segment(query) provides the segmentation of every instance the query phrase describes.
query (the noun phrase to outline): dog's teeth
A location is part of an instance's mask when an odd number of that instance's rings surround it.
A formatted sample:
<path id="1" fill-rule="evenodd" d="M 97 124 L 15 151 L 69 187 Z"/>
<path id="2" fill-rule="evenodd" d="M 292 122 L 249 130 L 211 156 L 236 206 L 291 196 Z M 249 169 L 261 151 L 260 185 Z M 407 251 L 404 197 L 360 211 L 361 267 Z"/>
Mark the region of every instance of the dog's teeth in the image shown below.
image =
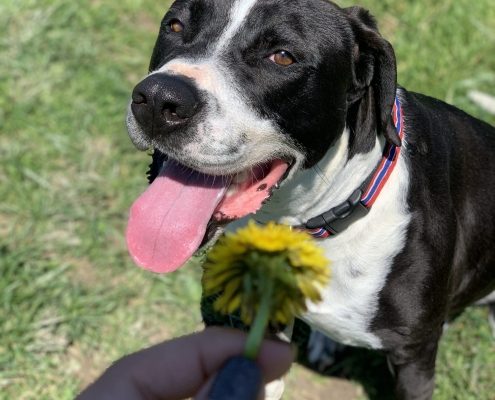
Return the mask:
<path id="1" fill-rule="evenodd" d="M 280 183 L 276 183 L 273 188 L 275 189 L 279 189 L 280 187 Z"/>

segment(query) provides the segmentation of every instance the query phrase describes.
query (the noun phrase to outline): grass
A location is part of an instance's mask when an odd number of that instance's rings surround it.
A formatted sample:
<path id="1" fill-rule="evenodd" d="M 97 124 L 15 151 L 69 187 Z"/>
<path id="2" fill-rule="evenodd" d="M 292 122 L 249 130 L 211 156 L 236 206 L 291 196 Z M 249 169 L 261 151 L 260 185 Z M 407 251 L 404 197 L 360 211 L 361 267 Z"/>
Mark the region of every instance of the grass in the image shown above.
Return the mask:
<path id="1" fill-rule="evenodd" d="M 158 24 L 168 3 L 148 0 L 82 0 L 78 2 L 59 0 L 3 0 L 0 4 L 0 399 L 69 399 L 113 360 L 126 353 L 169 337 L 192 331 L 200 326 L 198 303 L 200 295 L 199 268 L 193 264 L 175 274 L 159 277 L 137 270 L 128 259 L 123 238 L 128 206 L 145 186 L 144 174 L 148 157 L 134 150 L 127 138 L 123 122 L 127 102 L 133 86 L 145 74 Z M 495 9 L 489 0 L 428 2 L 424 0 L 362 0 L 362 4 L 373 10 L 380 20 L 383 32 L 396 47 L 399 63 L 399 81 L 406 87 L 447 100 L 492 123 L 495 119 L 485 114 L 467 99 L 467 90 L 476 89 L 495 94 Z M 471 310 L 452 326 L 442 343 L 436 399 L 491 399 L 495 390 L 495 379 L 488 366 L 495 365 L 495 356 L 484 309 Z"/>

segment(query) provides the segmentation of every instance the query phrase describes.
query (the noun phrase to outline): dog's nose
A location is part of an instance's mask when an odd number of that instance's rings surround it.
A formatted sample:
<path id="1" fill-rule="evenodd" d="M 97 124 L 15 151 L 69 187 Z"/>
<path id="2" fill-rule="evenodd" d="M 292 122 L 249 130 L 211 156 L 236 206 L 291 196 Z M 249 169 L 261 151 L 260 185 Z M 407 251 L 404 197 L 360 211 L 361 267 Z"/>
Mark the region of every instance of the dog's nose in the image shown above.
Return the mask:
<path id="1" fill-rule="evenodd" d="M 136 86 L 132 94 L 132 101 L 131 108 L 137 120 L 147 132 L 168 133 L 183 125 L 199 111 L 199 107 L 200 101 L 198 92 L 194 86 L 186 80 L 176 76 L 172 76 L 164 74 L 152 74 Z"/>

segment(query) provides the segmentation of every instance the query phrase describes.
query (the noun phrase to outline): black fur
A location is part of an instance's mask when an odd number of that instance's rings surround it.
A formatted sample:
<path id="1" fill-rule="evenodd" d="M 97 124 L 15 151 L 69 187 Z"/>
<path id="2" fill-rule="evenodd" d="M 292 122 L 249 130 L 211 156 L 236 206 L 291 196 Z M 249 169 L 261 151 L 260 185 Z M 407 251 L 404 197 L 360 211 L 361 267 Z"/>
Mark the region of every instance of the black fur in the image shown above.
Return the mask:
<path id="1" fill-rule="evenodd" d="M 416 93 L 404 92 L 403 104 L 408 146 L 416 150 L 409 154 L 411 177 L 408 204 L 413 215 L 407 237 L 407 245 L 395 260 L 393 269 L 380 296 L 379 311 L 373 323 L 373 329 L 380 335 L 390 352 L 390 358 L 397 370 L 399 398 L 429 398 L 433 389 L 436 351 L 444 323 L 456 317 L 469 305 L 495 290 L 495 250 L 493 243 L 495 236 L 495 213 L 491 203 L 495 189 L 495 129 L 457 109 L 442 102 Z"/>
<path id="2" fill-rule="evenodd" d="M 374 23 L 369 15 L 357 9 L 343 10 L 332 4 L 318 0 L 301 0 L 291 5 L 291 12 L 287 12 L 287 4 L 279 0 L 266 0 L 255 6 L 240 33 L 236 36 L 223 56 L 253 107 L 263 116 L 273 119 L 307 154 L 306 168 L 316 164 L 340 135 L 346 125 L 353 131 L 353 146 L 351 155 L 368 151 L 372 145 L 377 128 L 391 141 L 397 140 L 390 115 L 396 88 L 395 59 L 391 45 L 384 40 L 374 28 Z M 228 20 L 228 11 L 232 1 L 221 2 L 197 0 L 176 2 L 164 18 L 150 64 L 150 70 L 155 70 L 169 61 L 184 54 L 199 58 L 221 34 L 222 22 Z M 296 59 L 296 63 L 288 68 L 282 69 L 267 59 L 270 54 L 281 49 L 288 50 Z M 181 19 L 187 27 L 181 35 L 168 35 L 168 23 L 175 18 Z M 370 114 L 366 109 L 373 109 Z"/>
<path id="3" fill-rule="evenodd" d="M 397 397 L 401 399 L 430 399 L 433 390 L 435 358 L 443 324 L 461 313 L 466 306 L 495 290 L 495 209 L 492 204 L 495 191 L 495 129 L 455 108 L 437 100 L 401 89 L 401 95 L 407 140 L 407 157 L 409 161 L 410 185 L 407 204 L 412 215 L 405 246 L 395 259 L 391 272 L 379 297 L 379 309 L 370 329 L 381 339 L 395 372 Z M 391 45 L 379 35 L 375 21 L 367 11 L 357 7 L 344 9 L 322 0 L 264 0 L 255 5 L 241 31 L 222 55 L 251 104 L 260 115 L 272 119 L 307 154 L 305 167 L 312 167 L 319 161 L 347 126 L 351 132 L 349 157 L 369 151 L 375 142 L 376 134 L 382 134 L 390 142 L 400 146 L 390 115 L 397 87 L 395 55 Z M 150 64 L 150 71 L 181 55 L 201 56 L 221 33 L 233 0 L 178 0 L 165 16 Z M 296 63 L 283 69 L 268 60 L 266 56 L 280 49 L 288 50 L 296 59 Z M 168 35 L 168 23 L 175 18 L 181 19 L 186 27 L 181 35 Z M 156 176 L 163 155 L 156 151 L 150 179 Z"/>

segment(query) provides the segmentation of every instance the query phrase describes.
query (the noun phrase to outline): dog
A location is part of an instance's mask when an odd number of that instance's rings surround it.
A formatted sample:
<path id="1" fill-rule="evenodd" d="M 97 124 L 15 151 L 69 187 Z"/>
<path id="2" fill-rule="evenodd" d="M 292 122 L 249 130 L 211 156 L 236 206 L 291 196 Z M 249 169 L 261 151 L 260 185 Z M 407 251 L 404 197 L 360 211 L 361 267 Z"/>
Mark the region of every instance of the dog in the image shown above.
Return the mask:
<path id="1" fill-rule="evenodd" d="M 134 88 L 127 118 L 128 133 L 138 149 L 155 151 L 150 175 L 151 187 L 132 205 L 127 232 L 127 244 L 135 263 L 157 273 L 174 272 L 200 248 L 218 237 L 225 225 L 236 226 L 253 217 L 260 223 L 274 220 L 312 233 L 332 261 L 332 280 L 323 292 L 323 303 L 311 304 L 302 319 L 316 331 L 340 343 L 384 351 L 395 376 L 397 399 L 431 399 L 434 388 L 435 358 L 444 323 L 458 316 L 469 304 L 489 298 L 495 287 L 495 209 L 492 204 L 495 191 L 495 128 L 445 103 L 397 85 L 396 60 L 392 46 L 380 34 L 373 16 L 360 7 L 342 8 L 324 0 L 177 0 L 164 17 L 150 63 L 149 75 Z"/>

